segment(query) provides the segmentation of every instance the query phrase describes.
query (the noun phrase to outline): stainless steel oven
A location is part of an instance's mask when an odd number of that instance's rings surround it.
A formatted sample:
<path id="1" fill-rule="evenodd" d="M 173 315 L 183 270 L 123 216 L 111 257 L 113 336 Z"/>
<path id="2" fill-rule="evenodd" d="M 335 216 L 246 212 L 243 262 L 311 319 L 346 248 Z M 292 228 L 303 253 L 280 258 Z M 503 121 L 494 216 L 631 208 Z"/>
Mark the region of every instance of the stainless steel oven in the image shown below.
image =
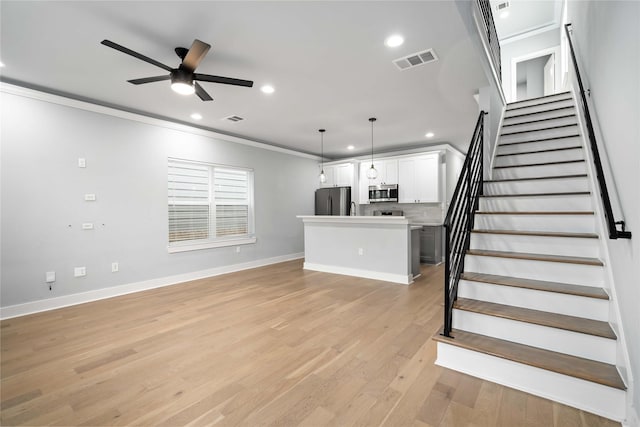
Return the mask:
<path id="1" fill-rule="evenodd" d="M 398 184 L 384 184 L 380 185 L 369 186 L 369 203 L 386 202 L 398 202 Z"/>

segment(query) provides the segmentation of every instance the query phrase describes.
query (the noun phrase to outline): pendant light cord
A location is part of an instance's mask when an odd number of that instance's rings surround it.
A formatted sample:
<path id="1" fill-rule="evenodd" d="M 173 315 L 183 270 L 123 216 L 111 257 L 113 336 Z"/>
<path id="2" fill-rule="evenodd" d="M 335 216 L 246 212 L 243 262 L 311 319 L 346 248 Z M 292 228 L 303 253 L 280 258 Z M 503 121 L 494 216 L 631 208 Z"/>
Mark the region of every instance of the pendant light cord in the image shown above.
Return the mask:
<path id="1" fill-rule="evenodd" d="M 369 118 L 369 120 L 371 123 L 371 165 L 373 168 L 373 124 L 376 120 L 376 118 Z"/>
<path id="2" fill-rule="evenodd" d="M 326 129 L 319 129 L 319 131 L 321 135 L 321 172 L 323 172 L 323 158 L 324 160 L 323 151 L 323 137 L 325 130 Z"/>

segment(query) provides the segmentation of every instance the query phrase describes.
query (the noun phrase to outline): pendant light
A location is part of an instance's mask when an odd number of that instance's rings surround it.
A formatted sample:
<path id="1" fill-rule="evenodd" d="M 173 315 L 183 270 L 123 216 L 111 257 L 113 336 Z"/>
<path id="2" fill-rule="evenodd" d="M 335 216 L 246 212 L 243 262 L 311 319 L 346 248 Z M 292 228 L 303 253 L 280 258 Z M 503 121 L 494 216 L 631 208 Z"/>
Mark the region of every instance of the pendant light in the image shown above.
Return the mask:
<path id="1" fill-rule="evenodd" d="M 367 178 L 371 180 L 371 179 L 375 179 L 377 176 L 377 171 L 374 166 L 373 161 L 373 124 L 376 120 L 376 118 L 371 118 L 367 119 L 371 122 L 371 166 L 369 170 L 367 172 Z"/>
<path id="2" fill-rule="evenodd" d="M 326 176 L 324 172 L 323 165 L 323 138 L 324 132 L 327 130 L 323 129 L 319 129 L 319 130 L 321 137 L 321 172 L 319 176 L 320 183 L 325 183 L 326 181 Z"/>

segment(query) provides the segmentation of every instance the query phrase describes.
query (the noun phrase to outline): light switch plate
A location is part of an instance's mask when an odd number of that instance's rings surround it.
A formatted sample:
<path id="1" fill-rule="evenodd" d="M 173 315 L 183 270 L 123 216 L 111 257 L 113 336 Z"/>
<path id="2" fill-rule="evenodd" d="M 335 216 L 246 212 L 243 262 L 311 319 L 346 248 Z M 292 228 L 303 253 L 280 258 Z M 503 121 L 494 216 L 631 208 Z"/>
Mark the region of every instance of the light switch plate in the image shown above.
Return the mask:
<path id="1" fill-rule="evenodd" d="M 86 201 L 95 201 L 96 199 L 96 195 L 94 194 L 85 194 L 84 199 Z"/>
<path id="2" fill-rule="evenodd" d="M 86 267 L 78 267 L 74 268 L 74 277 L 82 277 L 86 276 Z"/>
<path id="3" fill-rule="evenodd" d="M 50 272 L 46 272 L 46 283 L 54 283 L 56 279 L 55 276 L 55 271 L 48 271 Z"/>
<path id="4" fill-rule="evenodd" d="M 86 166 L 86 159 L 84 158 L 78 158 L 78 167 L 81 168 L 85 168 Z"/>

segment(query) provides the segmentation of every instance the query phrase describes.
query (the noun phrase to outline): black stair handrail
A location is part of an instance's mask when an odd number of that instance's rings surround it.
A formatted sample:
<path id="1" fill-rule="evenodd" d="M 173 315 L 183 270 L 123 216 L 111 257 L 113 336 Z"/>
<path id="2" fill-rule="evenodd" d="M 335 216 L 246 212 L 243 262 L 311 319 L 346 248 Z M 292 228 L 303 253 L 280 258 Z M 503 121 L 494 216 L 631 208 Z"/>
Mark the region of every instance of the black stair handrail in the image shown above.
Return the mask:
<path id="1" fill-rule="evenodd" d="M 573 64 L 580 91 L 580 96 L 585 118 L 587 130 L 595 168 L 597 180 L 599 185 L 601 198 L 603 203 L 605 219 L 607 223 L 610 240 L 621 238 L 631 239 L 631 232 L 625 230 L 625 223 L 623 220 L 615 221 L 601 161 L 592 121 L 587 102 L 586 95 L 579 69 L 576 56 L 571 37 L 571 23 L 566 23 L 565 28 Z M 618 230 L 616 226 L 617 224 L 621 225 L 622 230 Z"/>
<path id="2" fill-rule="evenodd" d="M 445 269 L 444 292 L 444 322 L 443 335 L 451 338 L 453 304 L 457 298 L 458 284 L 464 268 L 464 256 L 469 247 L 471 231 L 473 227 L 474 214 L 477 209 L 479 197 L 483 191 L 483 170 L 484 120 L 485 112 L 481 111 L 478 118 L 467 154 L 464 162 L 444 221 L 445 235 Z"/>
<path id="3" fill-rule="evenodd" d="M 489 0 L 477 0 L 477 3 L 483 16 L 485 27 L 485 31 L 491 54 L 497 73 L 497 77 L 502 81 L 501 64 L 501 49 L 493 17 L 491 5 Z"/>

